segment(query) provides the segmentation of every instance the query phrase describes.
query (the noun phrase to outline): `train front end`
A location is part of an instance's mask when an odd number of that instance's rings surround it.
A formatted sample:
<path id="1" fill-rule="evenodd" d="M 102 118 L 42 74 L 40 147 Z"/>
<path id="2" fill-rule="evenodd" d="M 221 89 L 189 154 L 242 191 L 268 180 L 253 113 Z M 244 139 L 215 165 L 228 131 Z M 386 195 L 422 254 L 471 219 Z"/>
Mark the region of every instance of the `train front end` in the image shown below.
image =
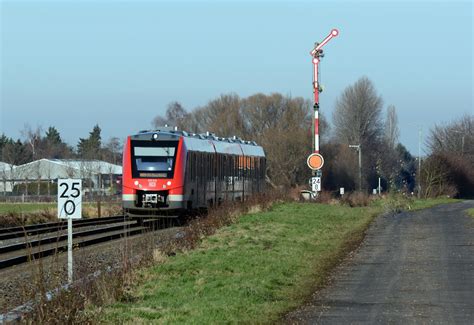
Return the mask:
<path id="1" fill-rule="evenodd" d="M 182 136 L 173 132 L 159 131 L 145 132 L 134 135 L 128 137 L 125 143 L 123 153 L 123 191 L 122 197 L 124 213 L 129 216 L 135 217 L 156 216 L 170 216 L 177 213 L 186 208 L 183 198 L 183 191 L 185 155 L 183 151 Z"/>

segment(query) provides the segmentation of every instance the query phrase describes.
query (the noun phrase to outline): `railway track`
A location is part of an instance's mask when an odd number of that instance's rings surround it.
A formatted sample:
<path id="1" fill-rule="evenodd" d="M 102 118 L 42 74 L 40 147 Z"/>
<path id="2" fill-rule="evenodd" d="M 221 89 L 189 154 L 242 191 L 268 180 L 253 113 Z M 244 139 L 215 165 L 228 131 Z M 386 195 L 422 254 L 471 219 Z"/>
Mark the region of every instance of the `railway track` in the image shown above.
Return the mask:
<path id="1" fill-rule="evenodd" d="M 9 239 L 35 235 L 45 233 L 52 232 L 64 229 L 67 229 L 67 220 L 62 222 L 56 222 L 36 224 L 30 225 L 5 228 L 0 228 L 0 242 Z M 120 221 L 125 218 L 122 216 L 113 216 L 109 217 L 86 219 L 74 220 L 73 223 L 74 228 L 104 224 L 108 223 L 112 223 L 115 221 Z"/>
<path id="2" fill-rule="evenodd" d="M 7 242 L 0 245 L 0 270 L 30 261 L 60 253 L 67 250 L 67 223 L 63 222 L 31 225 L 22 227 L 5 228 L 0 230 L 0 242 Z M 122 216 L 115 216 L 102 218 L 75 220 L 73 223 L 73 248 L 89 246 L 129 236 L 139 235 L 151 230 L 164 227 L 157 224 L 155 219 L 144 220 L 140 223 L 135 219 L 129 219 Z"/>

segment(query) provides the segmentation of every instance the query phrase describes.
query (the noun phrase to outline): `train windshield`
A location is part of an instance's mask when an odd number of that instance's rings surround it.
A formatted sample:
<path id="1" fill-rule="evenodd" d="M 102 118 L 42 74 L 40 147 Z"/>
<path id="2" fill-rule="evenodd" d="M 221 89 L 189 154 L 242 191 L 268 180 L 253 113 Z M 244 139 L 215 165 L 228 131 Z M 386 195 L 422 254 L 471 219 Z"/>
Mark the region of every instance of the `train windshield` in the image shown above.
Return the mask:
<path id="1" fill-rule="evenodd" d="M 178 142 L 144 141 L 133 141 L 132 148 L 132 170 L 134 178 L 172 178 L 174 169 L 177 146 Z"/>

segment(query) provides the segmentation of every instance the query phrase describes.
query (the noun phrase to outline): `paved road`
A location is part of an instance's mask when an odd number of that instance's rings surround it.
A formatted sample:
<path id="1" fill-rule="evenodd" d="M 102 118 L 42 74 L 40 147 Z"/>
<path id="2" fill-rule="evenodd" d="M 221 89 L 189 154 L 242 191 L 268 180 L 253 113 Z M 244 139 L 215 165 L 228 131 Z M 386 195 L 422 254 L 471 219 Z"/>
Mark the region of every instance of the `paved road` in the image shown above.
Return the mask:
<path id="1" fill-rule="evenodd" d="M 474 218 L 468 217 L 464 210 L 474 207 L 474 201 L 444 205 L 421 211 L 381 217 L 376 220 L 369 230 L 366 239 L 361 247 L 352 258 L 344 263 L 337 271 L 333 283 L 326 288 L 315 294 L 311 303 L 288 315 L 286 319 L 289 323 L 314 324 L 414 324 L 474 324 Z"/>

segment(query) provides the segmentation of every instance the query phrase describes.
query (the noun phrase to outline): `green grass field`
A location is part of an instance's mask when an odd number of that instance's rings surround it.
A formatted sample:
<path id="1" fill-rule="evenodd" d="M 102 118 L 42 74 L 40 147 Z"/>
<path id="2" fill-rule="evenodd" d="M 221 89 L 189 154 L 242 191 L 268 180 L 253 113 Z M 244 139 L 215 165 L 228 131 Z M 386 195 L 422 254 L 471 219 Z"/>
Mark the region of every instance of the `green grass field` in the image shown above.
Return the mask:
<path id="1" fill-rule="evenodd" d="M 40 211 L 50 208 L 54 208 L 58 205 L 55 203 L 0 203 L 0 215 L 4 214 L 13 213 L 28 213 Z"/>
<path id="2" fill-rule="evenodd" d="M 431 199 L 415 199 L 411 207 L 411 210 L 417 210 L 432 207 L 432 206 L 441 204 L 450 203 L 460 202 L 461 200 L 444 197 L 439 197 L 441 198 Z"/>
<path id="3" fill-rule="evenodd" d="M 43 211 L 47 209 L 53 209 L 57 208 L 57 202 L 51 203 L 0 203 L 0 215 L 4 214 L 13 213 L 30 213 L 39 212 Z M 98 204 L 94 202 L 95 203 L 83 203 L 83 208 L 95 208 Z M 120 205 L 120 203 L 116 203 L 102 202 L 102 207 L 107 207 L 116 205 Z"/>
<path id="4" fill-rule="evenodd" d="M 287 203 L 274 206 L 270 211 L 242 216 L 235 224 L 219 229 L 216 234 L 204 239 L 197 249 L 169 257 L 160 265 L 142 270 L 139 274 L 138 284 L 132 290 L 128 302 L 119 302 L 101 309 L 100 321 L 108 323 L 149 323 L 153 322 L 206 324 L 211 323 L 273 323 L 290 310 L 302 304 L 316 288 L 324 284 L 331 270 L 350 249 L 363 238 L 364 231 L 375 216 L 384 209 L 378 204 L 361 208 L 352 208 L 345 206 L 303 203 Z M 425 207 L 448 202 L 444 200 L 429 200 L 412 203 L 413 208 Z"/>
<path id="5" fill-rule="evenodd" d="M 10 227 L 57 221 L 57 203 L 53 202 L 54 203 L 0 203 L 0 228 L 6 227 Z M 102 202 L 101 207 L 101 216 L 105 216 L 120 215 L 122 212 L 121 203 L 115 202 Z M 97 203 L 83 203 L 82 210 L 82 217 L 85 218 L 98 217 L 98 212 Z"/>
<path id="6" fill-rule="evenodd" d="M 474 208 L 471 208 L 467 210 L 468 214 L 472 217 L 474 218 Z"/>

